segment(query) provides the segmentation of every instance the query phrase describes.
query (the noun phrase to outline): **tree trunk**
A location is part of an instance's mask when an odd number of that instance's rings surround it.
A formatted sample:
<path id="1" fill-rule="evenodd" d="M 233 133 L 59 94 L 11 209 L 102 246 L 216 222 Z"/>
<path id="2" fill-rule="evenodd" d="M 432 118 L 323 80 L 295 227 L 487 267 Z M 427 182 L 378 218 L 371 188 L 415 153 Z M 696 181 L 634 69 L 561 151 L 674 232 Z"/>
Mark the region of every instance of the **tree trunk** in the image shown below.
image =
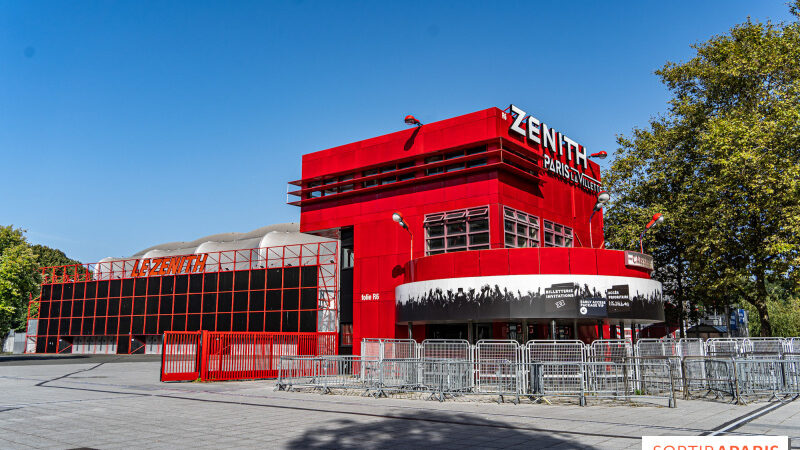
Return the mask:
<path id="1" fill-rule="evenodd" d="M 766 298 L 764 297 L 755 299 L 755 302 L 752 302 L 756 309 L 758 313 L 761 326 L 760 331 L 760 337 L 771 337 L 772 335 L 771 325 L 769 321 L 769 316 L 766 303 Z"/>
<path id="2" fill-rule="evenodd" d="M 754 302 L 750 302 L 756 307 L 759 317 L 761 325 L 760 334 L 761 337 L 772 337 L 772 332 L 771 325 L 769 321 L 769 316 L 767 306 L 767 296 L 768 298 L 765 276 L 765 272 L 762 265 L 758 265 L 756 272 L 756 297 Z"/>
<path id="3" fill-rule="evenodd" d="M 680 261 L 678 266 L 677 277 L 677 281 L 678 285 L 677 294 L 679 313 L 679 321 L 678 325 L 680 330 L 680 338 L 686 338 L 686 314 L 684 302 L 683 289 L 682 277 L 683 271 L 683 263 L 684 262 Z"/>

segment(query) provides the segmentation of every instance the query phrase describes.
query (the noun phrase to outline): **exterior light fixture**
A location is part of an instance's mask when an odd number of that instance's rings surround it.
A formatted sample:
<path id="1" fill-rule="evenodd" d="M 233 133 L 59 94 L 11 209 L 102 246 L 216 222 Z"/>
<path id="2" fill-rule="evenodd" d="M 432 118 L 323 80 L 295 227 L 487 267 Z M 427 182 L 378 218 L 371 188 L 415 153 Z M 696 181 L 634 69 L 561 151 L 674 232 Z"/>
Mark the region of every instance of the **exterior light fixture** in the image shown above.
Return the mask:
<path id="1" fill-rule="evenodd" d="M 409 229 L 403 218 L 401 214 L 395 211 L 392 215 L 392 219 L 401 226 L 407 230 L 409 230 Z"/>
<path id="2" fill-rule="evenodd" d="M 405 123 L 409 125 L 415 125 L 419 127 L 423 124 L 412 115 L 407 115 L 405 118 Z"/>
<path id="3" fill-rule="evenodd" d="M 409 233 L 411 242 L 410 247 L 410 260 L 413 261 L 413 234 L 410 230 L 402 215 L 398 212 L 394 212 L 392 215 L 392 220 L 405 229 Z"/>
<path id="4" fill-rule="evenodd" d="M 599 152 L 593 153 L 589 156 L 593 158 L 604 159 L 607 157 L 607 152 L 605 151 L 601 151 Z"/>
<path id="5" fill-rule="evenodd" d="M 597 201 L 592 212 L 589 217 L 590 235 L 590 247 L 593 248 L 592 218 L 596 212 L 600 211 L 603 207 L 610 199 L 610 195 L 605 191 L 601 191 L 597 197 Z"/>
<path id="6" fill-rule="evenodd" d="M 646 232 L 653 227 L 661 223 L 664 219 L 663 214 L 657 212 L 652 218 L 650 222 L 646 225 L 644 230 L 640 233 L 640 237 L 639 241 L 640 245 L 640 252 L 644 254 L 643 247 L 643 238 Z"/>

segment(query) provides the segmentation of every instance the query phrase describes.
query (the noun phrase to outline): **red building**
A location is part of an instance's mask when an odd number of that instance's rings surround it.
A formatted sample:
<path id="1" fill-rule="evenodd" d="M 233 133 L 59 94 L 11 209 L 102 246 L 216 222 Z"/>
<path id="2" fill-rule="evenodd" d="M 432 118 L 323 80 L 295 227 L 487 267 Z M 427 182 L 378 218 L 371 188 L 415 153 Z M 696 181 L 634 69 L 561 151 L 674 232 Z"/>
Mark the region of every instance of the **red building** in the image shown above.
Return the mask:
<path id="1" fill-rule="evenodd" d="M 652 260 L 645 255 L 603 249 L 602 211 L 592 214 L 601 188 L 599 166 L 590 160 L 585 147 L 512 105 L 506 111 L 492 108 L 382 136 L 304 155 L 301 180 L 295 181 L 294 204 L 301 207 L 301 232 L 337 237 L 343 243 L 341 313 L 342 343 L 357 342 L 362 338 L 427 338 L 565 338 L 594 339 L 605 329 L 664 320 L 660 285 L 649 277 Z M 392 218 L 398 212 L 407 230 Z"/>
<path id="2" fill-rule="evenodd" d="M 652 259 L 644 254 L 604 249 L 602 211 L 595 206 L 602 188 L 599 169 L 584 146 L 513 105 L 505 111 L 492 108 L 429 124 L 420 124 L 398 132 L 304 155 L 301 180 L 292 182 L 301 212 L 301 223 L 275 225 L 244 233 L 225 233 L 190 241 L 157 245 L 127 258 L 106 258 L 100 263 L 43 269 L 42 297 L 30 303 L 27 351 L 49 353 L 124 353 L 161 352 L 161 335 L 167 331 L 268 332 L 299 339 L 304 334 L 325 343 L 326 352 L 358 353 L 361 338 L 445 338 L 517 340 L 579 338 L 587 341 L 616 334 L 618 328 L 664 321 L 660 283 L 650 279 Z"/>

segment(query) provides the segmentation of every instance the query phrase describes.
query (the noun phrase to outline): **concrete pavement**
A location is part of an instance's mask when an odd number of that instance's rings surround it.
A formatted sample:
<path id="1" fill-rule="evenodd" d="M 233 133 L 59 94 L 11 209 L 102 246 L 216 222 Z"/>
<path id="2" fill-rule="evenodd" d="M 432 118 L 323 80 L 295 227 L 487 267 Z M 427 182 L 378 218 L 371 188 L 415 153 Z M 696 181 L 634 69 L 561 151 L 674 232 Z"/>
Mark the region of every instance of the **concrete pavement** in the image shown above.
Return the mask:
<path id="1" fill-rule="evenodd" d="M 697 435 L 717 432 L 787 434 L 800 446 L 800 401 L 778 406 L 765 403 L 740 406 L 701 400 L 678 401 L 678 408 L 602 404 L 583 407 L 573 405 L 503 404 L 452 401 L 444 402 L 303 393 L 275 392 L 271 381 L 208 383 L 159 383 L 159 362 L 136 357 L 120 356 L 60 364 L 57 358 L 48 363 L 14 364 L 0 360 L 0 448 L 188 448 L 284 447 L 289 448 L 405 448 L 433 447 L 452 448 L 640 448 L 641 435 Z M 750 420 L 741 420 L 758 413 L 762 414 Z"/>

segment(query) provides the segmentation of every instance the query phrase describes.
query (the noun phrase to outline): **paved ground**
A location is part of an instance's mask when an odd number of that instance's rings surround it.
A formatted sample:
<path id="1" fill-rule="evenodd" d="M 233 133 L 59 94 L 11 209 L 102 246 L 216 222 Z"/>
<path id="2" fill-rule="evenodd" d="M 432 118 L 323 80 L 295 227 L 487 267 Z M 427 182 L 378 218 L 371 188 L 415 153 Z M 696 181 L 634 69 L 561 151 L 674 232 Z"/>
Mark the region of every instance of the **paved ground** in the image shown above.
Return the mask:
<path id="1" fill-rule="evenodd" d="M 140 357 L 101 357 L 97 358 L 12 360 L 0 358 L 0 448 L 139 448 L 162 447 L 222 448 L 243 447 L 348 448 L 492 447 L 497 448 L 640 448 L 641 435 L 695 435 L 720 432 L 740 434 L 755 433 L 793 436 L 794 446 L 800 445 L 800 402 L 736 406 L 706 401 L 678 401 L 678 408 L 604 405 L 591 406 L 469 403 L 371 398 L 367 397 L 274 392 L 272 382 L 184 383 L 162 383 L 158 382 L 159 362 Z M 762 414 L 747 422 L 748 416 Z"/>

